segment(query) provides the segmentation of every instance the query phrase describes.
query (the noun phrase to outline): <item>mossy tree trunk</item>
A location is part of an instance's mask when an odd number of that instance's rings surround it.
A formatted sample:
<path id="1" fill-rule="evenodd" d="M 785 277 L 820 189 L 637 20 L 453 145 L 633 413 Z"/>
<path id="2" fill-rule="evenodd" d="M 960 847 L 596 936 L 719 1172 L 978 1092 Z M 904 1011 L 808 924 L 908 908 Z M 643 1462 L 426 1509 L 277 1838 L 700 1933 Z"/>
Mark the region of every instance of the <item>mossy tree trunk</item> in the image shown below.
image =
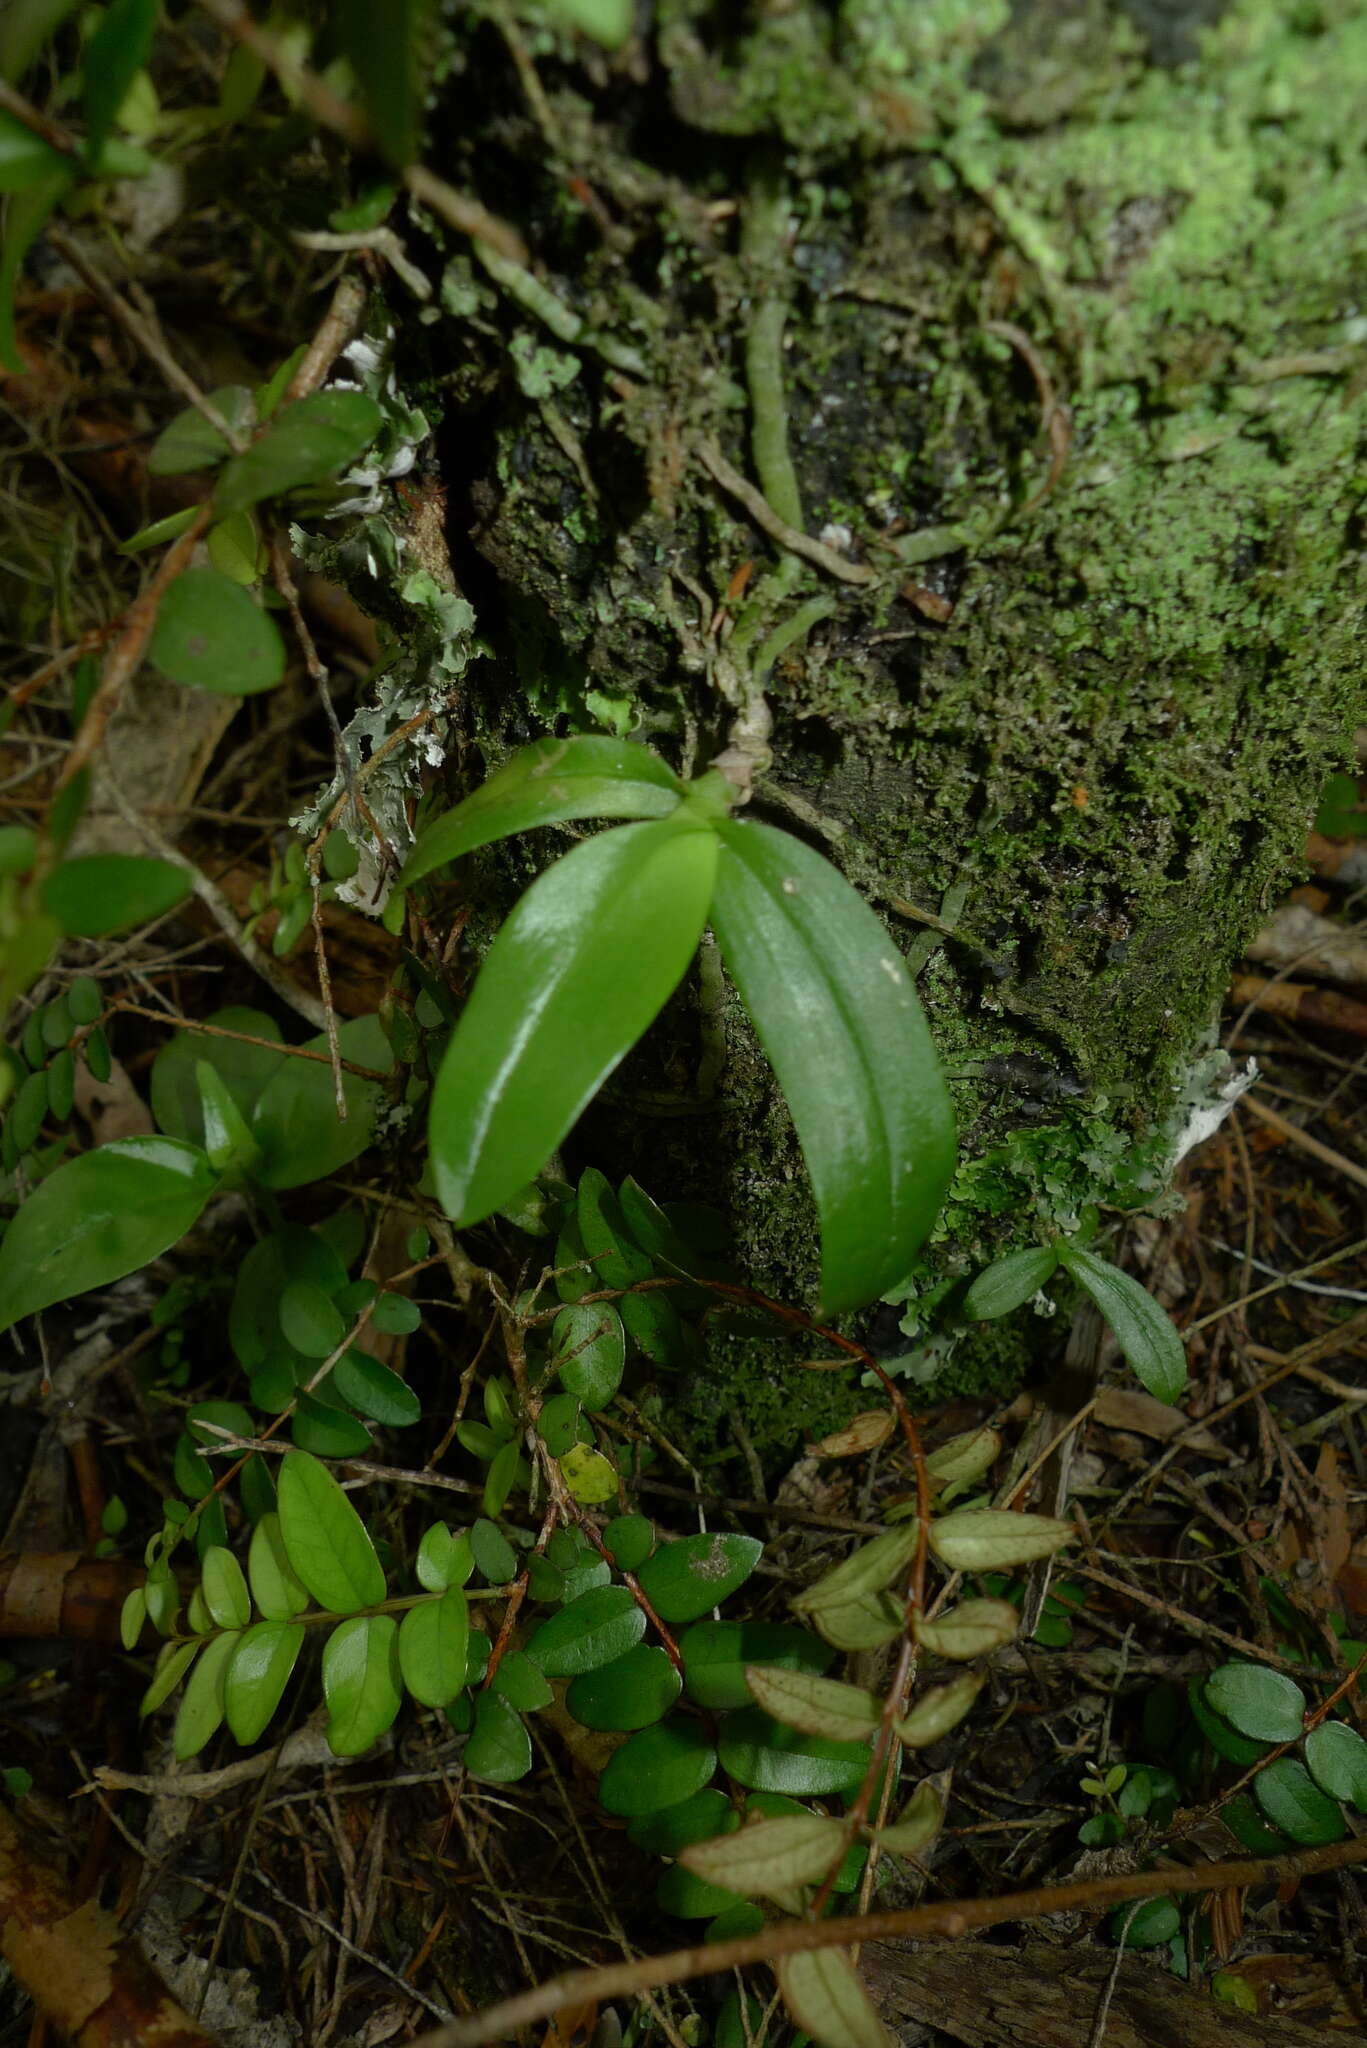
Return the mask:
<path id="1" fill-rule="evenodd" d="M 497 656 L 473 677 L 475 721 L 488 757 L 544 728 L 636 731 L 695 773 L 725 744 L 738 697 L 762 685 L 774 725 L 758 809 L 831 853 L 907 945 L 959 1101 L 965 1162 L 933 1264 L 942 1273 L 1096 1200 L 1126 1203 L 1162 1169 L 1163 1131 L 1209 1035 L 1229 964 L 1297 852 L 1318 789 L 1362 702 L 1359 461 L 1362 445 L 1361 81 L 1367 76 L 1367 13 L 1352 0 L 1157 8 L 1108 0 L 807 0 L 732 8 L 659 0 L 649 32 L 610 59 L 582 43 L 482 29 L 457 51 L 449 95 L 463 173 L 530 228 L 535 278 L 572 319 L 456 251 L 443 280 L 462 346 L 440 362 L 441 456 L 456 563 Z M 670 1010 L 580 1135 L 586 1158 L 638 1173 L 655 1192 L 727 1201 L 750 1275 L 800 1297 L 812 1262 L 808 1200 L 780 1102 L 734 1008 L 707 973 Z M 730 463 L 776 513 L 878 578 L 850 583 L 782 547 L 718 471 Z"/>

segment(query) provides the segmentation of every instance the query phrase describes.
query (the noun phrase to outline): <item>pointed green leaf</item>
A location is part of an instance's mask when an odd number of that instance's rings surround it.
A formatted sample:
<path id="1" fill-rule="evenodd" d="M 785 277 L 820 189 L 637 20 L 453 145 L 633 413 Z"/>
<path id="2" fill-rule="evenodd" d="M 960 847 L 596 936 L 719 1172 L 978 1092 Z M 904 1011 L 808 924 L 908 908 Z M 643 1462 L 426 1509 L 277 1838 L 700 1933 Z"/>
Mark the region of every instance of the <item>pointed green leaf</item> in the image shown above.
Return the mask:
<path id="1" fill-rule="evenodd" d="M 1217 1668 L 1205 1681 L 1204 1692 L 1210 1706 L 1244 1736 L 1274 1743 L 1294 1741 L 1301 1733 L 1307 1704 L 1302 1690 L 1287 1674 L 1243 1661 L 1232 1661 Z"/>
<path id="2" fill-rule="evenodd" d="M 178 1645 L 166 1644 L 159 1655 L 152 1681 L 143 1696 L 139 1710 L 140 1716 L 145 1717 L 161 1705 L 171 1694 L 202 1647 L 199 1640 Z"/>
<path id="3" fill-rule="evenodd" d="M 264 1620 L 243 1632 L 225 1680 L 224 1705 L 228 1727 L 239 1744 L 248 1745 L 257 1741 L 273 1717 L 307 1635 L 303 1625 L 285 1620 Z"/>
<path id="4" fill-rule="evenodd" d="M 599 1169 L 589 1168 L 581 1175 L 576 1202 L 576 1220 L 591 1272 L 593 1287 L 628 1288 L 653 1276 L 650 1258 L 633 1243 L 615 1192 Z"/>
<path id="5" fill-rule="evenodd" d="M 745 1670 L 747 1687 L 755 1703 L 774 1719 L 800 1731 L 840 1741 L 869 1740 L 881 1717 L 882 1703 L 865 1689 L 804 1672 L 752 1665 Z"/>
<path id="6" fill-rule="evenodd" d="M 638 1571 L 639 1585 L 662 1620 L 674 1624 L 696 1621 L 716 1607 L 749 1578 L 763 1551 L 760 1539 L 718 1532 L 698 1535 L 662 1544 Z"/>
<path id="7" fill-rule="evenodd" d="M 1053 1554 L 1078 1536 L 1074 1524 L 1053 1518 L 988 1509 L 966 1509 L 931 1520 L 929 1543 L 933 1555 L 951 1570 L 971 1572 L 1003 1571 Z"/>
<path id="8" fill-rule="evenodd" d="M 682 1683 L 666 1652 L 658 1646 L 641 1643 L 613 1661 L 575 1678 L 566 1692 L 565 1704 L 572 1717 L 585 1727 L 596 1730 L 633 1731 L 660 1721 L 677 1701 Z"/>
<path id="9" fill-rule="evenodd" d="M 875 2010 L 847 1952 L 834 1949 L 820 1949 L 779 1958 L 775 1970 L 784 2004 L 794 2021 L 822 2048 L 892 2048 L 892 2041 Z"/>
<path id="10" fill-rule="evenodd" d="M 308 1606 L 308 1591 L 290 1566 L 278 1513 L 266 1512 L 259 1519 L 253 1531 L 248 1554 L 248 1576 L 251 1592 L 260 1614 L 268 1621 L 289 1621 Z"/>
<path id="11" fill-rule="evenodd" d="M 330 1065 L 287 1057 L 266 1083 L 251 1114 L 251 1129 L 264 1154 L 259 1179 L 273 1189 L 286 1189 L 326 1179 L 356 1159 L 368 1147 L 384 1096 L 383 1085 L 347 1073 L 342 1080 L 349 1115 L 344 1123 L 337 1117 L 334 1080 Z M 342 1059 L 386 1073 L 393 1065 L 393 1052 L 376 1016 L 362 1016 L 341 1024 L 336 1035 Z M 305 1051 L 328 1052 L 325 1033 L 305 1042 Z"/>
<path id="12" fill-rule="evenodd" d="M 421 1418 L 422 1408 L 418 1396 L 403 1378 L 370 1354 L 351 1348 L 339 1359 L 332 1373 L 332 1384 L 337 1394 L 362 1414 L 383 1425 L 393 1427 L 407 1427 Z"/>
<path id="13" fill-rule="evenodd" d="M 627 1587 L 610 1585 L 590 1589 L 560 1609 L 536 1629 L 525 1646 L 527 1654 L 548 1678 L 573 1677 L 613 1662 L 639 1641 L 645 1630 L 645 1616 Z"/>
<path id="14" fill-rule="evenodd" d="M 7 203 L 0 249 L 0 368 L 23 374 L 29 367 L 17 349 L 15 326 L 15 291 L 25 258 L 53 212 L 74 182 L 74 169 L 65 168 L 29 188 L 15 193 Z"/>
<path id="15" fill-rule="evenodd" d="M 683 1847 L 677 1861 L 698 1877 L 747 1897 L 771 1895 L 775 1887 L 798 1886 L 819 1881 L 844 1855 L 843 1831 L 839 1822 L 813 1814 L 800 1814 L 748 1823 L 737 1833 Z"/>
<path id="16" fill-rule="evenodd" d="M 214 505 L 220 517 L 302 486 L 323 482 L 355 463 L 380 431 L 383 415 L 374 400 L 360 391 L 323 390 L 301 399 L 276 416 L 268 430 L 242 454 L 231 458 L 222 471 L 214 493 Z"/>
<path id="17" fill-rule="evenodd" d="M 1144 1386 L 1157 1398 L 1170 1404 L 1180 1399 L 1188 1375 L 1183 1340 L 1167 1313 L 1148 1291 L 1130 1275 L 1078 1247 L 1065 1244 L 1058 1248 L 1061 1262 L 1092 1299 L 1114 1335 L 1125 1358 Z"/>
<path id="18" fill-rule="evenodd" d="M 147 465 L 150 474 L 161 476 L 191 472 L 214 465 L 230 452 L 224 436 L 196 409 L 190 408 L 176 416 L 157 438 L 149 454 Z M 255 424 L 255 407 L 251 391 L 240 385 L 228 385 L 209 392 L 208 401 L 230 428 L 245 433 Z"/>
<path id="19" fill-rule="evenodd" d="M 44 907 L 69 936 L 97 938 L 159 918 L 182 903 L 191 893 L 191 878 L 185 869 L 159 859 L 110 854 L 74 855 L 60 863 L 47 877 L 42 888 Z"/>
<path id="20" fill-rule="evenodd" d="M 333 1397 L 328 1399 L 331 1391 L 324 1382 L 316 1394 L 301 1390 L 296 1397 L 296 1408 L 291 1420 L 291 1439 L 300 1450 L 322 1458 L 358 1457 L 373 1448 L 373 1439 L 363 1424 Z"/>
<path id="21" fill-rule="evenodd" d="M 382 1603 L 386 1596 L 385 1574 L 362 1522 L 342 1489 L 316 1458 L 300 1450 L 285 1455 L 278 1480 L 280 1526 L 289 1566 L 320 1605 L 335 1613 L 346 1614 Z"/>
<path id="22" fill-rule="evenodd" d="M 475 1698 L 473 1728 L 461 1759 L 469 1774 L 480 1781 L 499 1784 L 515 1782 L 525 1776 L 531 1768 L 532 1754 L 530 1738 L 521 1717 L 511 1703 L 493 1691 L 482 1691 Z"/>
<path id="23" fill-rule="evenodd" d="M 206 1152 L 215 1171 L 222 1173 L 232 1169 L 240 1176 L 251 1175 L 260 1162 L 260 1149 L 250 1132 L 223 1078 L 209 1061 L 200 1059 L 195 1064 Z"/>
<path id="24" fill-rule="evenodd" d="M 599 1801 L 607 1812 L 630 1818 L 660 1810 L 692 1797 L 708 1783 L 716 1767 L 717 1755 L 707 1731 L 698 1724 L 677 1716 L 638 1731 L 612 1756 L 599 1781 Z"/>
<path id="25" fill-rule="evenodd" d="M 82 72 L 80 103 L 87 127 L 86 154 L 93 160 L 111 129 L 137 72 L 147 63 L 159 13 L 159 0 L 111 0 L 103 12 L 87 46 Z"/>
<path id="26" fill-rule="evenodd" d="M 464 1592 L 454 1585 L 442 1593 L 412 1608 L 403 1616 L 399 1632 L 399 1661 L 404 1682 L 412 1696 L 422 1704 L 436 1709 L 448 1705 L 465 1686 L 469 1632 L 468 1608 Z"/>
<path id="27" fill-rule="evenodd" d="M 193 1226 L 217 1185 L 204 1154 L 194 1147 L 163 1138 L 145 1137 L 118 1141 L 72 1158 L 44 1179 L 18 1210 L 0 1243 L 0 1329 L 7 1328 L 22 1317 L 135 1272 L 173 1246 Z"/>
<path id="28" fill-rule="evenodd" d="M 131 1652 L 136 1649 L 147 1619 L 147 1605 L 145 1592 L 140 1586 L 130 1591 L 123 1601 L 120 1614 L 120 1639 L 125 1650 Z"/>
<path id="29" fill-rule="evenodd" d="M 903 957 L 880 920 L 830 864 L 791 836 L 752 821 L 724 820 L 715 827 L 723 843 L 711 916 L 722 953 L 788 1101 L 815 1193 L 822 1231 L 822 1305 L 828 1315 L 877 1299 L 905 1276 L 937 1213 L 957 1155 L 953 1114 L 940 1065 Z"/>
<path id="30" fill-rule="evenodd" d="M 225 1547 L 214 1545 L 207 1550 L 202 1561 L 202 1587 L 205 1603 L 214 1622 L 220 1628 L 236 1630 L 245 1627 L 251 1618 L 251 1599 L 245 1578 L 236 1558 Z"/>
<path id="31" fill-rule="evenodd" d="M 175 1759 L 183 1761 L 199 1753 L 217 1730 L 224 1717 L 225 1683 L 229 1666 L 241 1640 L 236 1630 L 218 1635 L 206 1643 L 187 1684 L 176 1719 L 173 1741 Z"/>
<path id="32" fill-rule="evenodd" d="M 605 736 L 579 736 L 564 740 L 548 738 L 518 752 L 468 798 L 434 820 L 421 832 L 396 884 L 404 889 L 435 869 L 496 840 L 531 828 L 585 818 L 660 818 L 677 808 L 684 786 L 662 760 L 647 748 Z"/>
<path id="33" fill-rule="evenodd" d="M 1047 1283 L 1059 1263 L 1059 1255 L 1054 1248 L 1033 1247 L 1011 1254 L 994 1262 L 978 1274 L 963 1298 L 960 1312 L 969 1321 L 996 1319 L 1005 1316 L 1034 1297 Z"/>
<path id="34" fill-rule="evenodd" d="M 255 1103 L 285 1056 L 278 1025 L 265 1013 L 241 1005 L 214 1011 L 204 1020 L 207 1025 L 274 1042 L 280 1050 L 205 1033 L 178 1032 L 165 1043 L 153 1063 L 150 1085 L 151 1106 L 159 1128 L 170 1136 L 198 1144 L 204 1143 L 204 1118 L 197 1077 L 198 1064 L 204 1060 L 216 1070 L 241 1115 L 249 1120 Z"/>
<path id="35" fill-rule="evenodd" d="M 326 1739 L 338 1757 L 363 1754 L 392 1724 L 402 1703 L 396 1622 L 391 1615 L 370 1615 L 344 1621 L 333 1630 L 324 1647 L 321 1662 L 323 1692 L 329 1715 Z"/>
<path id="36" fill-rule="evenodd" d="M 188 569 L 175 579 L 162 600 L 147 651 L 147 659 L 172 681 L 220 694 L 242 696 L 270 689 L 281 681 L 285 668 L 285 648 L 278 627 L 241 584 L 210 567 Z"/>
<path id="37" fill-rule="evenodd" d="M 44 183 L 69 178 L 71 167 L 70 159 L 47 143 L 24 122 L 8 112 L 0 111 L 0 194 L 16 193 Z"/>
<path id="38" fill-rule="evenodd" d="M 577 847 L 543 875 L 517 904 L 493 945 L 444 1057 L 433 1094 L 429 1144 L 438 1198 L 448 1217 L 468 1225 L 490 1214 L 537 1174 L 603 1081 L 647 1028 L 682 978 L 703 927 L 716 868 L 717 842 L 710 828 L 683 816 L 617 828 Z"/>
<path id="39" fill-rule="evenodd" d="M 625 1366 L 625 1335 L 621 1317 L 610 1301 L 568 1305 L 557 1315 L 552 1330 L 552 1341 L 562 1386 L 592 1413 L 607 1407 L 620 1385 Z"/>
<path id="40" fill-rule="evenodd" d="M 1010 1602 L 996 1599 L 970 1599 L 962 1602 L 939 1619 L 917 1621 L 916 1641 L 938 1656 L 952 1660 L 965 1660 L 1003 1648 L 1014 1639 L 1020 1625 L 1020 1613 Z"/>

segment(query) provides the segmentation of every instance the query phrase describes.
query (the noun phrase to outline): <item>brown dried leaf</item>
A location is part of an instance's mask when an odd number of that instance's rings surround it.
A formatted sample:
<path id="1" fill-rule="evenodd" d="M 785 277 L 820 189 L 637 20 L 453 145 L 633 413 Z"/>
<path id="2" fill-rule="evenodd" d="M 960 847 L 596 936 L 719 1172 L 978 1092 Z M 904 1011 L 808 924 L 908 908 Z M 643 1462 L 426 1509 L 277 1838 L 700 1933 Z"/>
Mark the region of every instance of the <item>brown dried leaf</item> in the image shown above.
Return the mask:
<path id="1" fill-rule="evenodd" d="M 864 1454 L 880 1446 L 893 1432 L 895 1420 L 890 1410 L 877 1409 L 858 1413 L 846 1427 L 806 1446 L 807 1454 L 813 1456 L 840 1457 Z"/>

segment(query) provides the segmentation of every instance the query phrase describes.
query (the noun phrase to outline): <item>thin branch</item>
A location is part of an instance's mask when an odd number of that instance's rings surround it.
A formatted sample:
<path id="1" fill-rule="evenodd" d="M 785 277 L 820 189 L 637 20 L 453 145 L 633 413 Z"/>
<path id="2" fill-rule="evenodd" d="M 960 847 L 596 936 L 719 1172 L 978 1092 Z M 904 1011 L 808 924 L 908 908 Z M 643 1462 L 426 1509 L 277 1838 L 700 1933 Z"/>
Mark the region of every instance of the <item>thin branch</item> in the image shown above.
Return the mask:
<path id="1" fill-rule="evenodd" d="M 764 495 L 728 461 L 714 441 L 705 438 L 697 444 L 698 458 L 715 480 L 742 504 L 756 524 L 783 548 L 806 559 L 848 585 L 869 586 L 879 581 L 877 572 L 865 565 L 850 562 L 833 549 L 812 538 L 780 517 Z"/>

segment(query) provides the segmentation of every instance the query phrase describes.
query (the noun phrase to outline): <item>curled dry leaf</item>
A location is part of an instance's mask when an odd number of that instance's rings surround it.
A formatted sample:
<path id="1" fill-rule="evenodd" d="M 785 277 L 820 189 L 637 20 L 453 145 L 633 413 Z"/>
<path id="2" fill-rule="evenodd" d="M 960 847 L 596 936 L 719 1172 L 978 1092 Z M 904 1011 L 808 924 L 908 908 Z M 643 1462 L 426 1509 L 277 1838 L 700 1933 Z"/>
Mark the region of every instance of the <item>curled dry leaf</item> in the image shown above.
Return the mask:
<path id="1" fill-rule="evenodd" d="M 846 1427 L 806 1447 L 809 1456 L 842 1457 L 864 1454 L 880 1446 L 893 1432 L 895 1421 L 890 1409 L 876 1409 L 858 1413 Z"/>

